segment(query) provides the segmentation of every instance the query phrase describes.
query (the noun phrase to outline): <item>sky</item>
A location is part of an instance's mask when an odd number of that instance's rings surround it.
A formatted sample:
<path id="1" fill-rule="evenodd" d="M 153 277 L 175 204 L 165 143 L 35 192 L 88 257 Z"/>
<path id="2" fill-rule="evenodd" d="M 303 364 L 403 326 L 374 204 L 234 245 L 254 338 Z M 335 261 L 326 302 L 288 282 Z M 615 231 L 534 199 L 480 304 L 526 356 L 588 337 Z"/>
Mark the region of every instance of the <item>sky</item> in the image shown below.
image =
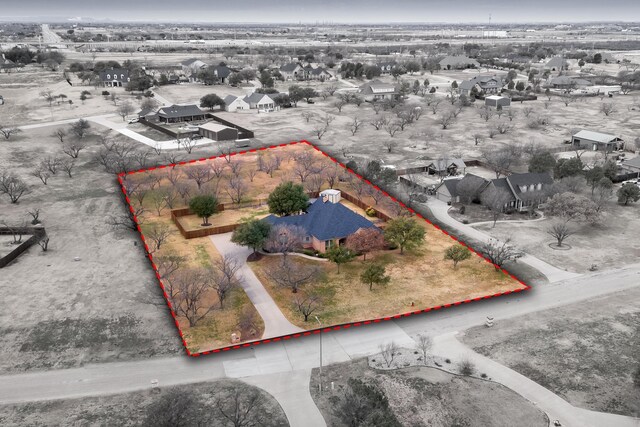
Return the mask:
<path id="1" fill-rule="evenodd" d="M 123 21 L 200 22 L 307 22 L 364 23 L 407 22 L 488 22 L 490 13 L 492 22 L 500 23 L 519 22 L 573 22 L 596 21 L 627 21 L 640 20 L 640 0 L 538 0 L 524 2 L 520 0 L 301 0 L 191 0 L 183 1 L 167 0 L 0 0 L 0 14 L 4 20 L 47 17 L 65 18 L 76 16 Z"/>

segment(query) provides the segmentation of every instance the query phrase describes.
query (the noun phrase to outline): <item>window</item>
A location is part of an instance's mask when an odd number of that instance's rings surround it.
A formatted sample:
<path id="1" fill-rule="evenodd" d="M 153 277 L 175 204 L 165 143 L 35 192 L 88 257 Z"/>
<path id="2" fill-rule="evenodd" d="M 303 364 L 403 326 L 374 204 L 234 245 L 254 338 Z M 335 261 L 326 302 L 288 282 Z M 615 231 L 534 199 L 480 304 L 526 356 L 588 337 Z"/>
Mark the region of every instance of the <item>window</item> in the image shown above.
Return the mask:
<path id="1" fill-rule="evenodd" d="M 538 183 L 537 185 L 537 189 L 540 190 L 542 189 L 542 183 Z"/>
<path id="2" fill-rule="evenodd" d="M 521 192 L 525 192 L 527 191 L 527 187 L 525 186 L 520 186 L 520 188 Z"/>
<path id="3" fill-rule="evenodd" d="M 109 74 L 106 75 L 107 80 L 111 79 L 111 75 Z"/>
<path id="4" fill-rule="evenodd" d="M 535 185 L 533 184 L 532 183 L 529 187 L 530 191 L 534 191 L 535 189 Z"/>

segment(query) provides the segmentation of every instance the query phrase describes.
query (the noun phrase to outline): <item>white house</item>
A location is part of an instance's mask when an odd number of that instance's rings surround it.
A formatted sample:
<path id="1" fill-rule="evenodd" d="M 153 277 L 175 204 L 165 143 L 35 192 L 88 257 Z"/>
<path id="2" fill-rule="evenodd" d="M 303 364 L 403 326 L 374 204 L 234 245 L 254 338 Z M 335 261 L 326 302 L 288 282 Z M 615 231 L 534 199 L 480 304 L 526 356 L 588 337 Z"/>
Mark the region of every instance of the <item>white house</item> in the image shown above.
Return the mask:
<path id="1" fill-rule="evenodd" d="M 272 98 L 267 95 L 254 92 L 244 98 L 244 102 L 248 104 L 250 109 L 256 109 L 266 112 L 275 111 L 276 107 L 276 103 Z"/>
<path id="2" fill-rule="evenodd" d="M 245 99 L 231 95 L 229 95 L 224 98 L 225 106 L 225 111 L 232 112 L 239 110 L 248 110 L 251 108 L 249 103 L 246 102 Z"/>

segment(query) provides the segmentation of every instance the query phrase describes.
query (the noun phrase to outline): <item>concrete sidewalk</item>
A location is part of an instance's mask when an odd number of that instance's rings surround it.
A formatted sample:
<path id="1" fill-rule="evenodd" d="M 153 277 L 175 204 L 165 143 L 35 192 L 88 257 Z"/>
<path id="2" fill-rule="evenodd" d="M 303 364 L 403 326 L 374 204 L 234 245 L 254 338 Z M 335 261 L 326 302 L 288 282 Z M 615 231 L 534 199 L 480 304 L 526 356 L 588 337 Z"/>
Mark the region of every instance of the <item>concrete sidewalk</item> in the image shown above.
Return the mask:
<path id="1" fill-rule="evenodd" d="M 551 421 L 559 420 L 564 427 L 600 427 L 605 426 L 628 427 L 636 427 L 640 426 L 640 420 L 635 418 L 587 410 L 575 407 L 554 393 L 535 382 L 513 370 L 473 351 L 457 340 L 455 332 L 439 336 L 434 339 L 434 353 L 457 361 L 466 359 L 472 361 L 479 372 L 487 374 L 491 380 L 502 384 L 530 401 L 548 415 Z"/>

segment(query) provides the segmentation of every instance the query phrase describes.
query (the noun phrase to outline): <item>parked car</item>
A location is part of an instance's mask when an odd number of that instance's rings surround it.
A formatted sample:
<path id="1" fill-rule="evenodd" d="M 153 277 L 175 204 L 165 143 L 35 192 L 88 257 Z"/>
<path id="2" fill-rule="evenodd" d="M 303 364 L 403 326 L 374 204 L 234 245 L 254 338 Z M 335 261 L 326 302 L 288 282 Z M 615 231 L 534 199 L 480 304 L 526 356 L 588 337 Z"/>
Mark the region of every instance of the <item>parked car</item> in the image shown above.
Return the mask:
<path id="1" fill-rule="evenodd" d="M 640 187 L 640 178 L 633 178 L 635 179 L 627 180 L 622 182 L 622 185 L 629 184 L 634 184 Z"/>
<path id="2" fill-rule="evenodd" d="M 126 121 L 130 124 L 139 122 L 139 118 L 137 117 L 133 117 L 135 118 L 131 118 Z"/>

